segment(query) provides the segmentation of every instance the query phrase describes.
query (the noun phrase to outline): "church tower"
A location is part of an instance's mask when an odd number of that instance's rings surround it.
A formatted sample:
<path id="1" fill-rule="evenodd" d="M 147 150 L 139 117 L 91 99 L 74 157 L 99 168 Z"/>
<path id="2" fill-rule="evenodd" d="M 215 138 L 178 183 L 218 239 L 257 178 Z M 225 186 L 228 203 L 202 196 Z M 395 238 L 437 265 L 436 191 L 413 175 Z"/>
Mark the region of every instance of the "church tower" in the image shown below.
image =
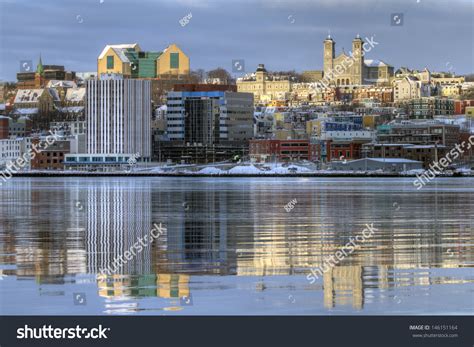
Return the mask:
<path id="1" fill-rule="evenodd" d="M 259 64 L 256 71 L 255 75 L 256 77 L 256 81 L 259 85 L 259 89 L 258 91 L 259 95 L 265 95 L 266 93 L 266 82 L 268 74 L 266 69 L 265 68 L 264 64 Z"/>
<path id="2" fill-rule="evenodd" d="M 353 84 L 363 84 L 364 78 L 364 70 L 363 41 L 358 33 L 356 38 L 352 42 L 352 53 L 354 61 L 352 68 L 352 75 L 351 79 Z"/>
<path id="3" fill-rule="evenodd" d="M 331 71 L 333 74 L 333 66 L 335 55 L 335 43 L 333 39 L 332 39 L 330 35 L 328 35 L 328 36 L 324 41 L 324 49 L 323 66 L 324 76 L 330 76 L 327 78 L 332 80 Z"/>
<path id="4" fill-rule="evenodd" d="M 44 72 L 44 68 L 42 62 L 41 54 L 40 53 L 39 61 L 37 65 L 36 71 L 35 74 L 35 88 L 43 88 L 45 85 Z"/>
<path id="5" fill-rule="evenodd" d="M 42 62 L 41 54 L 40 53 L 39 61 L 37 65 L 36 73 L 42 76 L 44 75 L 44 68 Z"/>

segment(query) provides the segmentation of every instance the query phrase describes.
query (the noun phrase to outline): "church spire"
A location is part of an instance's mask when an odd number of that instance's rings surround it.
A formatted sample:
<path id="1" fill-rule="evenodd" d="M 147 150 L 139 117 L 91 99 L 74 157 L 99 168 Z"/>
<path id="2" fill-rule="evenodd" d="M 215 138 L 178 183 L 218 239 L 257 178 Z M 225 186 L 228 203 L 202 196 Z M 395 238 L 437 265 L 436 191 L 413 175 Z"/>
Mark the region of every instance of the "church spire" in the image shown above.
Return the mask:
<path id="1" fill-rule="evenodd" d="M 328 29 L 328 33 L 327 40 L 332 40 L 331 35 L 330 29 Z"/>
<path id="2" fill-rule="evenodd" d="M 36 69 L 36 73 L 40 74 L 38 75 L 42 75 L 44 74 L 44 70 L 42 62 L 41 54 L 40 53 L 39 61 Z"/>

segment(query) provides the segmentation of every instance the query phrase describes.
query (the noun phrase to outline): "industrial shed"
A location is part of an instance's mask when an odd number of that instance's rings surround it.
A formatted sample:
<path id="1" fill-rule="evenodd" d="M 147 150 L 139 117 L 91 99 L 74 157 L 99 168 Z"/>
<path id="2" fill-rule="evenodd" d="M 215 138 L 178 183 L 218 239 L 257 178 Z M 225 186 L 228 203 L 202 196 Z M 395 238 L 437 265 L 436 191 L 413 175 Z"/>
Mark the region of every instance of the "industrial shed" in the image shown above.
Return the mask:
<path id="1" fill-rule="evenodd" d="M 349 161 L 340 161 L 331 163 L 331 170 L 356 171 L 372 171 L 381 170 L 389 172 L 399 172 L 419 169 L 423 169 L 422 163 L 423 162 L 400 158 L 365 158 Z"/>

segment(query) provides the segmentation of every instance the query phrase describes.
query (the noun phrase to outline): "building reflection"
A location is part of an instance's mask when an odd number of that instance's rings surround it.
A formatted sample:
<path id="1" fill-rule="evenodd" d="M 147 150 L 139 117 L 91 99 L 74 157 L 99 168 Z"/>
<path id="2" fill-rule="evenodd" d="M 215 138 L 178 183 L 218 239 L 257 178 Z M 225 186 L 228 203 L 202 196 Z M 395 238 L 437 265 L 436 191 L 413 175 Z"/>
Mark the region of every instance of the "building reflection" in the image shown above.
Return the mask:
<path id="1" fill-rule="evenodd" d="M 154 224 L 151 218 L 151 185 L 149 181 L 138 183 L 134 180 L 112 180 L 101 180 L 87 189 L 84 193 L 79 195 L 79 201 L 85 201 L 86 219 L 85 233 L 86 237 L 87 271 L 93 274 L 100 273 L 107 269 L 111 269 L 114 274 L 145 274 L 152 273 L 151 244 L 147 243 L 142 250 L 125 262 L 121 262 L 121 266 L 113 267 L 114 261 L 118 261 L 119 257 L 123 257 L 126 251 L 136 251 L 133 245 L 140 239 L 144 239 L 145 236 L 149 237 Z"/>
<path id="2" fill-rule="evenodd" d="M 474 256 L 467 246 L 474 242 L 472 222 L 461 224 L 472 213 L 473 205 L 445 194 L 412 195 L 401 190 L 395 195 L 401 210 L 395 209 L 386 194 L 374 194 L 371 187 L 345 187 L 343 180 L 337 188 L 328 189 L 324 184 L 313 190 L 295 183 L 285 185 L 269 180 L 253 180 L 245 184 L 240 180 L 215 180 L 196 178 L 192 180 L 106 178 L 82 180 L 23 180 L 14 187 L 1 188 L 0 249 L 5 263 L 16 264 L 15 273 L 18 279 L 34 276 L 39 284 L 62 284 L 74 282 L 77 274 L 95 275 L 132 247 L 139 238 L 149 234 L 155 223 L 162 223 L 168 231 L 103 280 L 97 280 L 98 294 L 105 298 L 157 297 L 170 300 L 190 295 L 193 277 L 202 275 L 237 276 L 269 276 L 292 275 L 306 277 L 310 268 L 321 266 L 327 257 L 343 247 L 351 237 L 362 231 L 365 223 L 373 223 L 378 230 L 369 241 L 325 274 L 316 286 L 306 285 L 309 291 L 324 291 L 324 307 L 331 309 L 347 305 L 360 310 L 372 299 L 366 295 L 373 287 L 388 291 L 401 286 L 430 286 L 433 282 L 430 267 L 458 268 L 474 262 Z M 463 279 L 445 277 L 436 277 L 436 283 L 454 283 Z M 287 213 L 283 207 L 293 198 L 298 201 L 293 210 Z"/>
<path id="3" fill-rule="evenodd" d="M 342 305 L 351 305 L 356 309 L 362 309 L 364 301 L 363 270 L 362 266 L 343 266 L 331 268 L 328 272 L 324 273 L 323 278 L 324 302 L 324 306 L 329 309 Z"/>
<path id="4" fill-rule="evenodd" d="M 5 203 L 0 210 L 0 235 L 6 235 L 9 239 L 5 244 L 10 250 L 9 254 L 14 254 L 14 261 L 16 265 L 15 274 L 19 280 L 34 277 L 37 284 L 62 284 L 73 281 L 76 273 L 84 273 L 86 256 L 83 246 L 84 236 L 69 231 L 68 215 L 70 210 L 66 207 L 74 194 L 65 181 L 55 182 L 44 179 L 34 181 L 27 179 L 23 179 L 16 182 L 12 182 L 1 191 L 1 201 Z"/>
<path id="5" fill-rule="evenodd" d="M 108 275 L 98 281 L 99 295 L 106 298 L 121 297 L 158 297 L 166 299 L 176 298 L 189 297 L 190 293 L 189 284 L 189 275 L 179 274 L 152 274 L 148 275 Z"/>

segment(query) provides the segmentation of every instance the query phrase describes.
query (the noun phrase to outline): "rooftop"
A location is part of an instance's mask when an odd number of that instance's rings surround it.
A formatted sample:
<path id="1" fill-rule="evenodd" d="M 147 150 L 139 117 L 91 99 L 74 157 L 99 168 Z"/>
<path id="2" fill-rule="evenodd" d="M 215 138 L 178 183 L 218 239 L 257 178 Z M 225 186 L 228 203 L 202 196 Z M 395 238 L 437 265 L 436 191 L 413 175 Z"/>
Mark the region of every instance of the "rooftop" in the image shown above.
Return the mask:
<path id="1" fill-rule="evenodd" d="M 125 55 L 121 56 L 120 54 L 123 54 L 123 50 L 128 49 L 135 49 L 138 45 L 138 43 L 133 43 L 131 44 L 122 44 L 110 45 L 106 45 L 102 52 L 101 53 L 98 58 L 101 59 L 102 59 L 110 48 L 114 49 L 115 52 L 120 52 L 119 56 L 122 58 L 124 57 L 126 60 L 123 61 L 128 61 L 128 59 Z"/>
<path id="2" fill-rule="evenodd" d="M 39 98 L 42 94 L 44 91 L 44 89 L 19 89 L 15 97 L 14 103 L 33 103 L 38 102 Z"/>
<path id="3" fill-rule="evenodd" d="M 374 67 L 389 66 L 389 65 L 382 61 L 373 59 L 365 59 L 364 62 L 366 66 L 370 67 Z"/>

